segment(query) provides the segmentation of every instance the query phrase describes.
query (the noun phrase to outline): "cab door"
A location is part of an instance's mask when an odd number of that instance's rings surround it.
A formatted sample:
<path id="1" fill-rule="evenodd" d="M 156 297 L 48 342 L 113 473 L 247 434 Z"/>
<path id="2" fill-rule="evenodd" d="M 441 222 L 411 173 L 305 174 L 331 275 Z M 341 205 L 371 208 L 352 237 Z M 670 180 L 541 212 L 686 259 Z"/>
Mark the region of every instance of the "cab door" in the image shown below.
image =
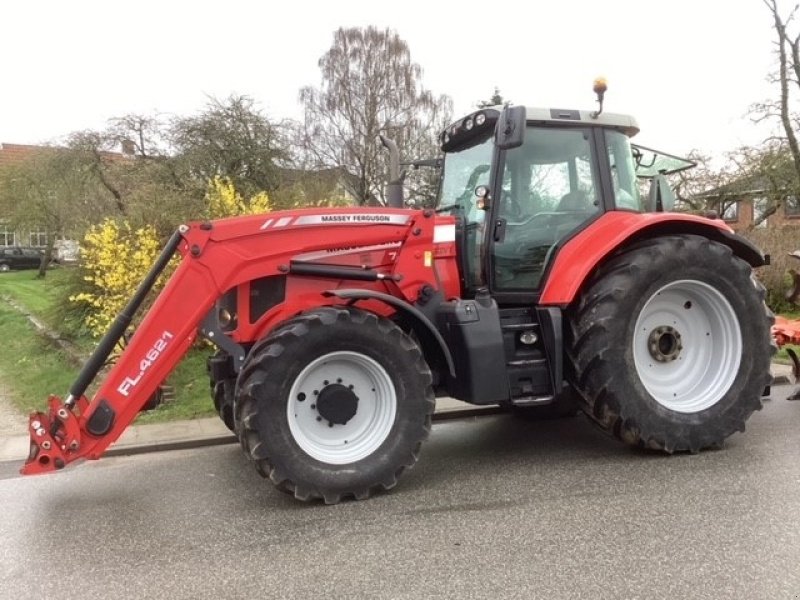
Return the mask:
<path id="1" fill-rule="evenodd" d="M 508 301 L 531 301 L 542 285 L 547 266 L 559 244 L 600 216 L 605 209 L 603 188 L 596 150 L 601 133 L 590 127 L 558 127 L 528 126 L 523 145 L 503 153 L 494 184 L 493 227 L 489 233 L 486 267 L 493 294 Z"/>

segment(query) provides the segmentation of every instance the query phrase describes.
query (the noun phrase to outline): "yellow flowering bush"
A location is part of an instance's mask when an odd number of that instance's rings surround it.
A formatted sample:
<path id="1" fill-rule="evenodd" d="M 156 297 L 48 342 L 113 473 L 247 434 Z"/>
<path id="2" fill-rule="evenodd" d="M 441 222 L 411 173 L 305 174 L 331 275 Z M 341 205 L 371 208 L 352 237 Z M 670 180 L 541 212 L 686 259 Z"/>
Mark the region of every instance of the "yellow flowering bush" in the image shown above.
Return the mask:
<path id="1" fill-rule="evenodd" d="M 266 192 L 261 192 L 253 196 L 247 201 L 238 193 L 231 181 L 227 178 L 217 176 L 209 182 L 206 194 L 206 210 L 208 218 L 213 219 L 236 216 L 265 213 L 271 210 L 270 200 Z"/>
<path id="2" fill-rule="evenodd" d="M 84 237 L 81 249 L 83 279 L 86 283 L 86 290 L 70 296 L 70 301 L 81 304 L 86 308 L 84 323 L 94 337 L 102 335 L 133 294 L 136 288 L 151 267 L 162 247 L 154 227 L 147 226 L 135 229 L 129 223 L 106 219 L 100 224 L 91 227 Z"/>
<path id="3" fill-rule="evenodd" d="M 161 250 L 162 245 L 157 231 L 153 226 L 134 227 L 129 222 L 106 219 L 101 224 L 92 226 L 86 234 L 81 247 L 82 278 L 84 283 L 80 292 L 70 296 L 68 300 L 84 307 L 83 323 L 93 336 L 98 337 L 104 333 L 132 295 L 151 267 Z M 245 201 L 227 178 L 216 177 L 209 182 L 206 194 L 206 216 L 211 219 L 268 212 L 271 207 L 268 195 L 262 192 Z M 158 293 L 178 264 L 175 258 L 168 266 L 153 288 Z"/>

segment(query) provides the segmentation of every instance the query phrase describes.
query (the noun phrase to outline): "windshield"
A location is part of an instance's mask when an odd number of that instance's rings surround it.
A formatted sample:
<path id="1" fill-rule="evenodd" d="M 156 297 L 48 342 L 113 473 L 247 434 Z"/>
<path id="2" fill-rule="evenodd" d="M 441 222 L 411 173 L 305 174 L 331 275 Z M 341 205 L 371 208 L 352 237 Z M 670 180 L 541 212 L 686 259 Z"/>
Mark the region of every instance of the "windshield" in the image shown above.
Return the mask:
<path id="1" fill-rule="evenodd" d="M 476 187 L 489 184 L 493 147 L 490 134 L 482 141 L 465 149 L 447 153 L 445 157 L 443 177 L 437 205 L 439 211 L 462 215 L 469 222 L 475 222 L 482 219 L 484 211 L 478 211 L 476 207 L 476 198 L 474 194 Z"/>

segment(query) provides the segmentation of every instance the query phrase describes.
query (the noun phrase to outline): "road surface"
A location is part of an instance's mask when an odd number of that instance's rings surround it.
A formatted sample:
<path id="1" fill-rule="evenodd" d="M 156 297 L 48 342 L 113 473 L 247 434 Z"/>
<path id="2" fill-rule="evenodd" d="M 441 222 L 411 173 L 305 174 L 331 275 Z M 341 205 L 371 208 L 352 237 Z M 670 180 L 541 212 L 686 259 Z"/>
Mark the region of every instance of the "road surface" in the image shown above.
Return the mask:
<path id="1" fill-rule="evenodd" d="M 785 401 L 789 387 L 775 388 L 774 398 L 749 421 L 747 434 L 734 434 L 724 450 L 669 457 L 632 451 L 594 429 L 584 418 L 528 424 L 504 415 L 437 424 L 416 468 L 402 478 L 396 490 L 363 502 L 349 502 L 331 507 L 298 503 L 260 479 L 235 445 L 113 458 L 74 467 L 56 475 L 17 478 L 12 463 L 0 464 L 0 597 L 17 599 L 82 598 L 409 598 L 682 598 L 800 598 L 800 402 Z"/>

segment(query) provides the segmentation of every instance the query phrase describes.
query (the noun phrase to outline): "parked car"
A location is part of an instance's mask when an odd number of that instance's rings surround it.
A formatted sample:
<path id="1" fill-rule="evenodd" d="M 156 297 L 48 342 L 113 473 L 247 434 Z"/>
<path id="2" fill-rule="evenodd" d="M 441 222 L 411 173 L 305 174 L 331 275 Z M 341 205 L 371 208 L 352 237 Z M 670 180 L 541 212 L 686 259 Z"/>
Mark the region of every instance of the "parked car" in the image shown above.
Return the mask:
<path id="1" fill-rule="evenodd" d="M 14 269 L 30 269 L 39 268 L 43 254 L 41 249 L 30 247 L 4 247 L 0 249 L 0 273 Z"/>

